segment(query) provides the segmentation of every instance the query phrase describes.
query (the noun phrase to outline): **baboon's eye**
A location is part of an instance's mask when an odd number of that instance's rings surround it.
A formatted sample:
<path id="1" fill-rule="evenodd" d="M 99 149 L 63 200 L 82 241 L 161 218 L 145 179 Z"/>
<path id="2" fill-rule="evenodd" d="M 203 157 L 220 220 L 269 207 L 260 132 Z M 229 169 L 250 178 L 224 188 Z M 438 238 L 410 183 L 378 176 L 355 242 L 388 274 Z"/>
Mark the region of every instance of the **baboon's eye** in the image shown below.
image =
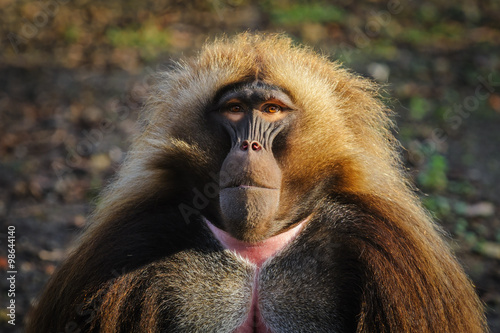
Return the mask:
<path id="1" fill-rule="evenodd" d="M 242 110 L 241 106 L 237 105 L 233 105 L 229 107 L 228 111 L 231 112 L 241 112 Z"/>
<path id="2" fill-rule="evenodd" d="M 276 105 L 269 105 L 264 108 L 264 112 L 271 113 L 276 113 L 282 111 L 282 108 L 280 106 Z"/>
<path id="3" fill-rule="evenodd" d="M 221 113 L 227 118 L 232 121 L 238 121 L 243 118 L 245 114 L 245 110 L 244 106 L 238 103 L 235 103 L 230 101 L 230 102 L 223 106 L 220 110 Z"/>

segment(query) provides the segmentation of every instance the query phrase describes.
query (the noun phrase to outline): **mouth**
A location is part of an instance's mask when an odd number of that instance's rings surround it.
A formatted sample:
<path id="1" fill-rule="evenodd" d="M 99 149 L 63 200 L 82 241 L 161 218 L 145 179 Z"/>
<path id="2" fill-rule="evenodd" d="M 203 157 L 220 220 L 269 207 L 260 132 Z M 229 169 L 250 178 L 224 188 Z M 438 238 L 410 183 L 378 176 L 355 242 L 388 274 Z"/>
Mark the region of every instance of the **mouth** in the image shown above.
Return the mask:
<path id="1" fill-rule="evenodd" d="M 254 183 L 252 182 L 251 184 L 245 183 L 247 184 L 229 184 L 225 186 L 221 187 L 221 190 L 230 189 L 244 189 L 246 190 L 251 189 L 256 189 L 275 190 L 279 190 L 279 188 L 274 187 L 259 183 Z"/>
<path id="2" fill-rule="evenodd" d="M 243 173 L 232 175 L 227 174 L 229 173 L 221 173 L 219 183 L 219 187 L 221 190 L 234 188 L 245 189 L 269 189 L 276 190 L 281 187 L 281 179 L 276 179 L 268 177 Z"/>
<path id="3" fill-rule="evenodd" d="M 247 185 L 240 185 L 235 187 L 240 188 L 246 189 L 249 188 L 254 188 L 257 186 Z"/>

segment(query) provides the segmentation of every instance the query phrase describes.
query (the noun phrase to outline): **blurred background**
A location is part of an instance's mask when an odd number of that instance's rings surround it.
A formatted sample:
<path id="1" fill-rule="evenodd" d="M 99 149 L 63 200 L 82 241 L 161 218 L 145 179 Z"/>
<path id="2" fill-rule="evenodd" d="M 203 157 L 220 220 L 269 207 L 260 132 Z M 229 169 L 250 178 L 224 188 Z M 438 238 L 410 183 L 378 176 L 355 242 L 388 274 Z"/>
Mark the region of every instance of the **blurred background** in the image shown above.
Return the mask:
<path id="1" fill-rule="evenodd" d="M 387 101 L 396 112 L 397 136 L 404 145 L 404 160 L 426 206 L 449 234 L 449 241 L 488 308 L 488 319 L 492 332 L 500 332 L 500 4 L 497 0 L 421 1 L 408 0 L 270 1 L 234 0 L 194 1 L 173 1 L 0 0 L 0 266 L 4 272 L 10 270 L 8 259 L 8 226 L 15 226 L 16 252 L 16 327 L 8 324 L 9 282 L 2 273 L 1 286 L 0 331 L 22 332 L 22 321 L 32 301 L 57 266 L 66 256 L 78 234 L 86 224 L 97 194 L 115 173 L 126 152 L 136 128 L 135 122 L 155 73 L 168 68 L 174 59 L 195 54 L 203 43 L 223 33 L 229 35 L 248 30 L 253 31 L 285 32 L 295 40 L 343 62 L 345 66 L 386 85 Z"/>

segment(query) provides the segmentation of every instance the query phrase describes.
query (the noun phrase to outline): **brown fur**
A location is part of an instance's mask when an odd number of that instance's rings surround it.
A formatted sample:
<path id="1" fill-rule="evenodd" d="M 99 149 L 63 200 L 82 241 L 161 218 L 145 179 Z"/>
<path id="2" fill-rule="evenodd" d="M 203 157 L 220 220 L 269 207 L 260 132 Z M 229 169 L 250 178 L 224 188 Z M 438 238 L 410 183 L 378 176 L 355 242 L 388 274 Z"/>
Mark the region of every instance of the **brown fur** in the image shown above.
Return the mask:
<path id="1" fill-rule="evenodd" d="M 119 232 L 127 227 L 144 237 L 138 216 L 150 209 L 156 211 L 196 185 L 209 182 L 208 172 L 218 172 L 223 157 L 217 147 L 221 139 L 206 130 L 204 114 L 218 90 L 230 84 L 258 77 L 262 81 L 284 88 L 301 111 L 298 121 L 289 134 L 287 149 L 278 159 L 284 161 L 283 178 L 289 190 L 281 201 L 279 216 L 285 217 L 302 208 L 301 195 L 312 190 L 325 175 L 335 176 L 325 194 L 359 210 L 363 223 L 339 224 L 336 230 L 356 256 L 367 277 L 363 281 L 357 332 L 485 332 L 486 328 L 482 306 L 471 284 L 441 238 L 439 231 L 422 208 L 403 172 L 397 151 L 398 146 L 391 133 L 390 111 L 378 99 L 378 87 L 370 81 L 350 73 L 339 65 L 304 48 L 293 46 L 288 38 L 280 35 L 263 35 L 243 34 L 231 39 L 220 39 L 206 46 L 197 58 L 179 64 L 174 70 L 162 74 L 156 89 L 152 92 L 143 117 L 144 129 L 135 140 L 128 157 L 116 180 L 105 193 L 93 217 L 94 222 L 84 236 L 81 245 L 53 277 L 31 317 L 28 332 L 47 332 L 52 329 L 63 330 L 69 321 L 82 325 L 74 307 L 93 313 L 90 327 L 106 332 L 142 330 L 157 331 L 162 327 L 161 321 L 169 305 L 157 305 L 163 281 L 186 260 L 182 255 L 168 264 L 156 263 L 164 256 L 174 256 L 170 250 L 158 253 L 148 247 L 150 240 Z M 139 256 L 130 244 L 144 242 L 140 260 L 124 271 L 110 272 L 113 268 L 125 267 L 129 256 Z M 183 165 L 192 177 L 192 185 L 180 184 L 179 179 L 187 180 L 170 166 L 176 163 Z M 234 268 L 242 279 L 235 278 L 234 284 L 244 285 L 245 269 L 233 267 L 229 258 L 222 269 Z M 161 242 L 162 225 L 146 233 Z M 151 288 L 149 296 L 137 297 L 139 288 Z M 198 239 L 182 229 L 178 238 Z M 177 287 L 187 293 L 197 283 Z M 107 259 L 112 253 L 123 253 L 119 257 Z M 162 264 L 162 274 L 154 273 Z M 207 266 L 207 272 L 218 271 Z M 208 310 L 200 305 L 200 313 Z M 138 307 L 135 312 L 126 307 Z M 124 319 L 123 313 L 133 314 Z"/>

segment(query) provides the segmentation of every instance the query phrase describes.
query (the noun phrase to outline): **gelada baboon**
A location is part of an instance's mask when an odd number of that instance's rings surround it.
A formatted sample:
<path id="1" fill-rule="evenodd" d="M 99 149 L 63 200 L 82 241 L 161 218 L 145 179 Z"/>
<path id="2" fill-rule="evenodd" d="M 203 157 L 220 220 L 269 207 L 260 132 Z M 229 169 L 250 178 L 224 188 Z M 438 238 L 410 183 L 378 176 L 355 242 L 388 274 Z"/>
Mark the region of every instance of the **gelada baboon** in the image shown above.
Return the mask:
<path id="1" fill-rule="evenodd" d="M 80 245 L 53 276 L 31 316 L 29 332 L 435 332 L 485 332 L 484 310 L 471 284 L 407 182 L 397 152 L 398 146 L 391 132 L 390 113 L 379 99 L 376 85 L 305 48 L 292 45 L 288 37 L 247 33 L 231 38 L 223 38 L 205 46 L 196 59 L 186 60 L 162 75 L 147 104 L 140 131 L 116 180 L 105 192 Z"/>

